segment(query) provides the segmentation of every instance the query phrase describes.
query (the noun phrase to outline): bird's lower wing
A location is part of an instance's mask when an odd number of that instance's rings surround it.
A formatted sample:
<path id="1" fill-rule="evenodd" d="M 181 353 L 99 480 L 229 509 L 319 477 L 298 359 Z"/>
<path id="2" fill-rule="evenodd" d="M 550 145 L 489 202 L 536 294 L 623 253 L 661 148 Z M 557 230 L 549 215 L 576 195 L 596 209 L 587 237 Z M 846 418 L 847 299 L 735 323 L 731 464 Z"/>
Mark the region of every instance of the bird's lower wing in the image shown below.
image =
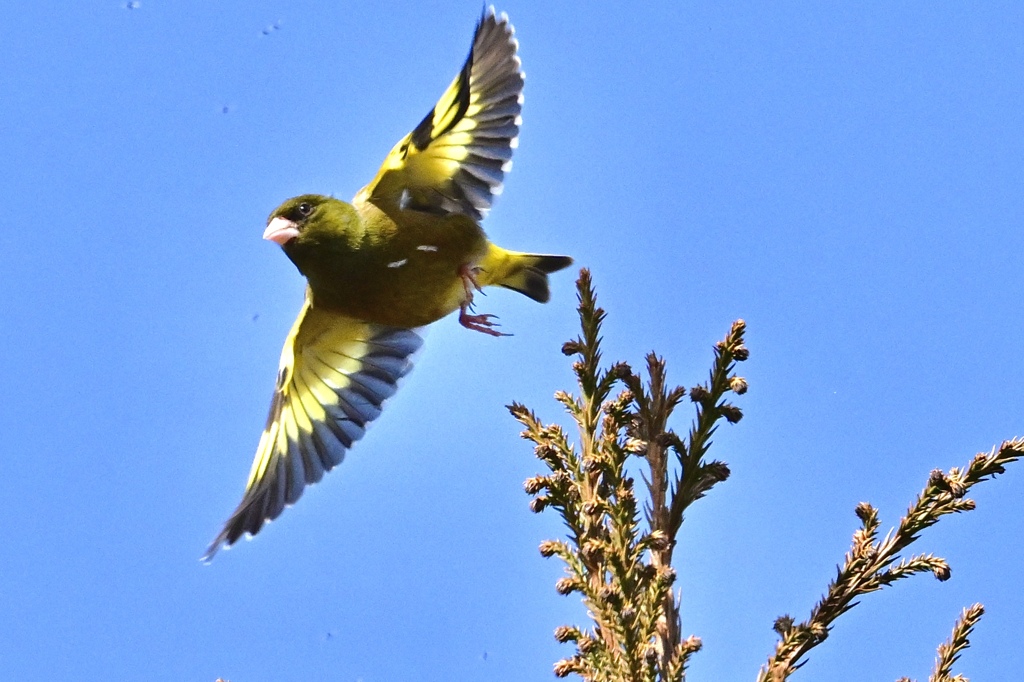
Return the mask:
<path id="1" fill-rule="evenodd" d="M 277 518 L 285 507 L 297 502 L 306 486 L 319 481 L 325 473 L 341 462 L 351 445 L 363 435 L 367 423 L 379 416 L 383 402 L 397 391 L 397 381 L 411 369 L 410 357 L 423 343 L 416 331 L 373 324 L 311 307 L 308 298 L 284 344 L 276 388 L 242 501 L 208 549 L 203 560 L 209 561 L 222 545 L 232 546 L 244 533 L 255 535 L 266 521 Z"/>

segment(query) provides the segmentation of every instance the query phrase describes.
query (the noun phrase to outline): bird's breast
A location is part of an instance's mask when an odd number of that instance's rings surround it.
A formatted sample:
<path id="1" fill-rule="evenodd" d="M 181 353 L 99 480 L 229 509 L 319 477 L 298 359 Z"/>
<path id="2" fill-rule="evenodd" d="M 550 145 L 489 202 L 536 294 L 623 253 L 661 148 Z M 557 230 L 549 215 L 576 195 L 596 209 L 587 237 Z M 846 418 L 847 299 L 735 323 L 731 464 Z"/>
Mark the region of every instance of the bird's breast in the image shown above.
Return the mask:
<path id="1" fill-rule="evenodd" d="M 379 212 L 370 216 L 365 229 L 366 237 L 354 249 L 351 244 L 331 250 L 323 262 L 305 272 L 312 292 L 314 306 L 327 308 L 367 321 L 398 327 L 417 327 L 432 323 L 457 309 L 467 297 L 461 271 L 480 262 L 487 250 L 487 240 L 478 224 L 463 216 L 437 216 L 407 212 L 395 217 Z"/>

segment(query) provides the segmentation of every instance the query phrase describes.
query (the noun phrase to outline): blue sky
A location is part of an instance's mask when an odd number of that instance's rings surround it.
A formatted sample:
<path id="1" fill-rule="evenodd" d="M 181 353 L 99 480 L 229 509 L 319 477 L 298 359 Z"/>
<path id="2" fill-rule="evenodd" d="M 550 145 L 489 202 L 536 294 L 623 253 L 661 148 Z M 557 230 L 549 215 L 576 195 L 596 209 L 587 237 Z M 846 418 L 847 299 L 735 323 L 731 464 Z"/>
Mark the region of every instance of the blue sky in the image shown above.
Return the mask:
<path id="1" fill-rule="evenodd" d="M 559 345 L 576 333 L 572 272 L 555 275 L 550 305 L 498 290 L 484 301 L 515 336 L 498 340 L 464 330 L 451 318 L 433 325 L 416 367 L 380 420 L 340 467 L 256 538 L 202 565 L 199 556 L 239 498 L 269 402 L 281 343 L 301 302 L 303 282 L 276 245 L 260 240 L 267 214 L 286 197 L 311 191 L 349 197 L 371 178 L 387 152 L 431 107 L 464 59 L 480 6 L 477 2 L 142 2 L 134 11 L 117 2 L 15 3 L 0 20 L 0 197 L 6 210 L 0 237 L 0 350 L 7 363 L 1 389 L 0 679 L 25 680 L 482 680 L 544 680 L 570 648 L 553 642 L 554 626 L 584 620 L 581 606 L 552 589 L 562 567 L 537 555 L 537 543 L 562 532 L 554 514 L 531 515 L 520 482 L 541 469 L 503 406 L 518 399 L 552 420 L 561 417 L 549 395 L 573 381 Z M 504 192 L 484 227 L 508 248 L 570 254 L 592 271 L 606 310 L 606 358 L 638 362 L 650 348 L 668 357 L 670 378 L 690 386 L 705 377 L 713 344 L 739 316 L 749 323 L 745 420 L 720 432 L 712 453 L 731 464 L 733 477 L 690 511 L 677 552 L 685 631 L 704 638 L 689 679 L 751 679 L 773 646 L 772 620 L 783 612 L 804 618 L 848 546 L 857 502 L 871 500 L 892 525 L 935 467 L 950 468 L 1024 430 L 1020 259 L 1024 249 L 1024 8 L 1018 3 L 860 3 L 843 9 L 816 2 L 546 5 L 509 1 L 527 77 L 521 143 Z M 916 548 L 949 558 L 954 577 L 943 585 L 925 576 L 863 599 L 794 679 L 837 682 L 926 676 L 961 607 L 980 600 L 988 610 L 957 670 L 975 679 L 1009 679 L 1022 668 L 1024 471 L 977 488 L 978 510 L 928 530 Z"/>

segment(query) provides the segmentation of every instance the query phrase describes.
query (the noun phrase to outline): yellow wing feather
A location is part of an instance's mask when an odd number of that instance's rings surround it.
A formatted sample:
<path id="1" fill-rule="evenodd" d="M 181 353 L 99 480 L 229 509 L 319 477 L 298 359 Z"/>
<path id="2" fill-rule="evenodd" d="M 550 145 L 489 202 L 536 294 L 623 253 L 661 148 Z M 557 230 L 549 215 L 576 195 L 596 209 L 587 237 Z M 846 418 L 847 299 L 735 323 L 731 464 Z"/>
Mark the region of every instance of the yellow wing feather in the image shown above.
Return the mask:
<path id="1" fill-rule="evenodd" d="M 438 213 L 461 213 L 481 220 L 501 190 L 505 174 L 511 167 L 512 150 L 517 146 L 524 78 L 520 68 L 514 31 L 505 14 L 496 17 L 492 8 L 478 23 L 470 53 L 462 69 L 434 107 L 415 129 L 398 142 L 387 157 L 374 180 L 356 195 L 355 203 L 367 201 Z"/>
<path id="2" fill-rule="evenodd" d="M 242 500 L 204 556 L 208 562 L 223 544 L 230 546 L 245 534 L 255 535 L 267 521 L 277 518 L 284 509 L 298 500 L 306 486 L 316 482 L 343 459 L 348 448 L 363 435 L 366 425 L 380 414 L 382 403 L 397 390 L 397 381 L 411 369 L 410 357 L 420 346 L 422 341 L 415 331 L 363 322 L 337 313 L 312 308 L 308 297 L 283 346 L 277 383 L 265 428 L 261 436 Z"/>

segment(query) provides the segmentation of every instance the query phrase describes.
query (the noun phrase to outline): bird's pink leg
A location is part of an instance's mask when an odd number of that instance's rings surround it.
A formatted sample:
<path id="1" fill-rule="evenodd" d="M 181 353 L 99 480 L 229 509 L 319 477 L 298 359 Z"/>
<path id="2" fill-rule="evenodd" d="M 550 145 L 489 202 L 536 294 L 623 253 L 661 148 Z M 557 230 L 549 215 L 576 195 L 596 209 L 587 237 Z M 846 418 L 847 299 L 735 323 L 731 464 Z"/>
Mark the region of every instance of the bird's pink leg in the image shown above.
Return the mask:
<path id="1" fill-rule="evenodd" d="M 467 265 L 460 266 L 459 274 L 462 279 L 466 294 L 464 302 L 460 306 L 459 323 L 466 328 L 494 336 L 512 336 L 509 334 L 500 332 L 495 329 L 499 325 L 491 320 L 497 317 L 490 314 L 471 314 L 474 295 L 474 290 L 482 292 L 482 288 L 475 278 L 475 269 Z"/>

